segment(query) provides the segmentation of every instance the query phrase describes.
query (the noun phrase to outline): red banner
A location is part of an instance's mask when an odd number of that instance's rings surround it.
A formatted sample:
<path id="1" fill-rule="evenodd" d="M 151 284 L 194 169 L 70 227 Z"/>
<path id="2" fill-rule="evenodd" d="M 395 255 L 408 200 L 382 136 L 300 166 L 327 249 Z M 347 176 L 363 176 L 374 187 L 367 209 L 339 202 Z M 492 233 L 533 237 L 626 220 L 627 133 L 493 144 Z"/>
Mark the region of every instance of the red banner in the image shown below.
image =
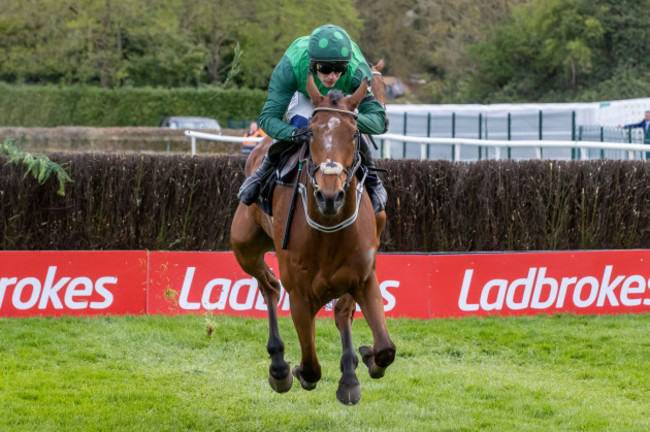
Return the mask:
<path id="1" fill-rule="evenodd" d="M 605 314 L 650 312 L 650 250 L 596 251 L 435 255 L 413 254 L 380 254 L 377 258 L 377 275 L 387 317 L 431 318 L 496 315 L 522 315 L 566 313 L 587 314 Z M 49 251 L 45 252 L 0 252 L 0 316 L 139 314 L 209 313 L 256 317 L 267 317 L 266 307 L 255 280 L 241 270 L 232 253 L 117 251 Z M 289 296 L 282 288 L 279 306 L 280 315 L 289 315 Z M 278 274 L 275 254 L 267 254 L 267 263 Z M 320 311 L 319 316 L 333 315 L 331 302 Z"/>
<path id="2" fill-rule="evenodd" d="M 632 251 L 595 251 L 485 254 L 434 256 L 431 294 L 429 298 L 431 317 L 439 317 L 495 314 L 500 315 L 522 315 L 566 313 L 587 314 L 637 313 L 650 311 L 650 254 L 648 250 Z"/>
<path id="3" fill-rule="evenodd" d="M 256 280 L 242 271 L 231 252 L 200 253 L 170 252 L 151 252 L 150 257 L 150 272 L 148 302 L 149 306 L 148 312 L 154 314 L 207 313 L 260 317 L 267 317 L 267 309 Z M 427 319 L 428 315 L 427 295 L 428 281 L 427 261 L 429 257 L 425 255 L 379 255 L 378 260 L 378 278 L 387 316 L 404 316 Z M 289 297 L 282 287 L 278 310 L 280 315 L 289 315 L 290 311 Z M 278 275 L 276 254 L 268 253 L 265 259 L 271 269 Z M 318 315 L 323 316 L 332 315 L 332 303 L 323 308 Z"/>
<path id="4" fill-rule="evenodd" d="M 145 314 L 146 292 L 147 253 L 143 251 L 114 252 L 110 251 L 96 252 L 56 251 L 28 252 L 0 252 L 0 316 L 16 317 L 21 316 L 58 316 L 62 315 Z"/>

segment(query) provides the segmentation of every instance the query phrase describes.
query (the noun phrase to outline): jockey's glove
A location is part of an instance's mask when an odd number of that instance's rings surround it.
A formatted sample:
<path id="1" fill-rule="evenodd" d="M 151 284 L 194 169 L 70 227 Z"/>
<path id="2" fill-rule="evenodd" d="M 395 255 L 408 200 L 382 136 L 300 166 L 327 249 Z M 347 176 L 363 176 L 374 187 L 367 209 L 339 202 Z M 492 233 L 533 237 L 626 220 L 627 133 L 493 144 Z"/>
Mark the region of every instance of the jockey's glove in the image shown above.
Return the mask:
<path id="1" fill-rule="evenodd" d="M 305 143 L 309 143 L 312 135 L 312 132 L 309 126 L 302 126 L 302 127 L 294 129 L 291 135 L 291 140 L 294 144 L 301 145 Z"/>

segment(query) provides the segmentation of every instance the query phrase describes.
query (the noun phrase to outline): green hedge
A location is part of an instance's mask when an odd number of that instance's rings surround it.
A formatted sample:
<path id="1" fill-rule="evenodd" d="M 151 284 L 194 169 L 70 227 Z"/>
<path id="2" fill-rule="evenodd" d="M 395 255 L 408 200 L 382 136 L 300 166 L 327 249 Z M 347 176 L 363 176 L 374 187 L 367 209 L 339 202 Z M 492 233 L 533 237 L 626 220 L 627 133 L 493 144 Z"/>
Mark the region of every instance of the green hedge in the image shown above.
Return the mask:
<path id="1" fill-rule="evenodd" d="M 549 161 L 487 161 L 472 163 L 457 163 L 444 161 L 378 160 L 378 165 L 389 170 L 383 177 L 389 194 L 387 227 L 383 237 L 381 251 L 432 252 L 649 248 L 650 244 L 650 163 L 628 161 L 565 162 Z M 23 178 L 25 167 L 0 163 L 0 249 L 30 250 L 75 249 L 229 250 L 229 227 L 237 204 L 236 193 L 243 179 L 244 156 L 211 156 L 84 154 L 52 154 L 51 159 L 65 165 L 75 183 L 67 183 L 65 196 L 57 195 L 58 184 L 53 178 L 40 185 L 30 177 Z"/>
<path id="2" fill-rule="evenodd" d="M 70 86 L 62 87 L 50 85 L 42 86 L 12 85 L 0 83 L 0 126 L 49 127 L 70 125 L 79 126 L 113 127 L 124 126 L 157 126 L 162 118 L 173 115 L 189 115 L 216 118 L 225 126 L 228 120 L 254 119 L 258 117 L 267 95 L 265 91 L 245 89 L 196 88 L 178 89 L 129 88 L 110 89 L 88 86 Z"/>

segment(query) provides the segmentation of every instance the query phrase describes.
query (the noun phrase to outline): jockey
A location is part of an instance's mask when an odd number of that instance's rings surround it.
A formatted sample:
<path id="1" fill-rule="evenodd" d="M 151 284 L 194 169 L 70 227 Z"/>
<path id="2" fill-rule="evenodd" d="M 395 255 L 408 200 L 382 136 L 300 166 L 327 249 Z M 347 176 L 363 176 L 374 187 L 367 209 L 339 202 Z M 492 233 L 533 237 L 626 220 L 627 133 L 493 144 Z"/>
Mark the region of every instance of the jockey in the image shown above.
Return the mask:
<path id="1" fill-rule="evenodd" d="M 299 38 L 290 45 L 273 72 L 269 85 L 268 98 L 263 108 L 258 121 L 260 126 L 267 134 L 275 139 L 261 165 L 241 186 L 237 197 L 246 205 L 251 205 L 257 201 L 266 174 L 276 169 L 282 153 L 291 148 L 309 141 L 308 126 L 313 109 L 306 88 L 307 77 L 310 71 L 314 76 L 314 80 L 322 95 L 326 95 L 329 90 L 336 89 L 351 95 L 360 85 L 363 79 L 367 79 L 370 85 L 372 73 L 358 47 L 343 29 L 334 25 L 324 25 L 314 30 L 311 35 Z M 386 131 L 386 114 L 384 109 L 371 92 L 369 84 L 367 95 L 358 106 L 358 130 L 364 134 L 380 134 Z M 387 198 L 387 194 L 376 172 L 369 169 L 365 182 L 375 213 L 384 210 Z M 367 167 L 374 168 L 370 150 L 365 140 L 361 140 L 362 163 Z M 285 111 L 288 124 L 282 121 Z"/>

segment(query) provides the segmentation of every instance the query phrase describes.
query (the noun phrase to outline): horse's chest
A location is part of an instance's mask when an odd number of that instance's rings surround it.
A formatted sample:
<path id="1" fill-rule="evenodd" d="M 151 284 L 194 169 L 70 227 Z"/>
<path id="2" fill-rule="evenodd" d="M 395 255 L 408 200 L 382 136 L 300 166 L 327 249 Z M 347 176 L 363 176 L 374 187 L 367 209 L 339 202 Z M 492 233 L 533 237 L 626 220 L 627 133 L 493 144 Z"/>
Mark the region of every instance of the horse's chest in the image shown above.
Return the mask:
<path id="1" fill-rule="evenodd" d="M 373 268 L 372 261 L 368 261 L 359 256 L 357 259 L 321 264 L 313 274 L 312 285 L 314 289 L 321 291 L 333 291 L 337 295 L 363 285 L 371 274 Z"/>

